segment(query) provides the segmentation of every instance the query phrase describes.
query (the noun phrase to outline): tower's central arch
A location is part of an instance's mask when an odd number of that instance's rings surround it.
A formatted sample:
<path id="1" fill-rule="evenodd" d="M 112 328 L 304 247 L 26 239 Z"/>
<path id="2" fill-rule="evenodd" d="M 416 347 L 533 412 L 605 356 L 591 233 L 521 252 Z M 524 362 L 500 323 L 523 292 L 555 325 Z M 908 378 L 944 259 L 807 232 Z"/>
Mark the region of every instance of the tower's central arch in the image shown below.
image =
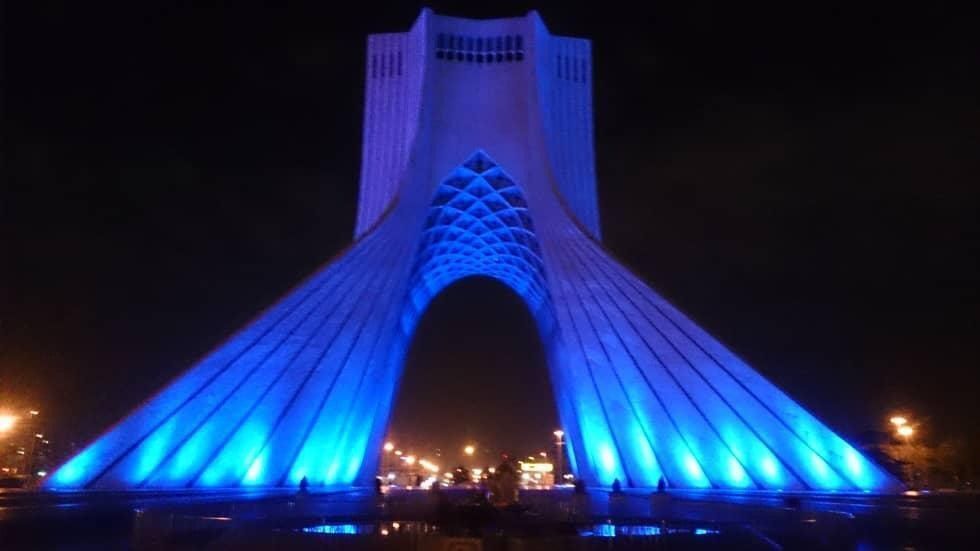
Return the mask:
<path id="1" fill-rule="evenodd" d="M 443 289 L 461 278 L 472 276 L 487 276 L 498 280 L 508 286 L 522 298 L 541 326 L 550 327 L 553 316 L 541 250 L 525 194 L 514 180 L 483 151 L 476 151 L 439 184 L 429 207 L 411 272 L 404 330 L 410 335 L 417 320 L 431 300 Z"/>
<path id="2" fill-rule="evenodd" d="M 538 15 L 481 21 L 439 16 L 425 9 L 409 32 L 372 35 L 368 41 L 363 154 L 355 242 L 61 467 L 47 480 L 47 487 L 85 489 L 256 487 L 294 486 L 305 478 L 314 486 L 365 484 L 375 475 L 380 447 L 415 324 L 433 297 L 455 280 L 474 275 L 492 276 L 520 294 L 535 317 L 545 349 L 571 469 L 588 483 L 608 485 L 616 478 L 632 486 L 654 486 L 661 477 L 674 487 L 801 490 L 894 491 L 901 485 L 621 265 L 600 245 L 591 110 L 591 58 L 589 41 L 551 35 Z"/>

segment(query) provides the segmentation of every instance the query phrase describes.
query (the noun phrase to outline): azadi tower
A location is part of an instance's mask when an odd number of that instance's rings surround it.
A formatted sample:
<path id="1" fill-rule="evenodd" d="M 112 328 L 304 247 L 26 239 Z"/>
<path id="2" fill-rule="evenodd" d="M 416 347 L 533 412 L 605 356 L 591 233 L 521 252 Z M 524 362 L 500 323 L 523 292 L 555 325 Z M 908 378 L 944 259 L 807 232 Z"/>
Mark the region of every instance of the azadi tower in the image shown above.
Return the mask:
<path id="1" fill-rule="evenodd" d="M 591 104 L 593 83 L 589 40 L 551 35 L 536 12 L 517 18 L 473 20 L 442 16 L 425 9 L 408 32 L 370 35 L 368 41 L 360 196 L 353 244 L 63 465 L 46 482 L 50 489 L 120 489 L 296 486 L 306 476 L 312 487 L 368 484 L 373 478 L 407 350 L 419 319 L 434 296 L 459 279 L 478 275 L 498 279 L 520 296 L 534 317 L 544 346 L 572 470 L 593 485 L 655 486 L 662 476 L 671 487 L 892 492 L 901 488 L 899 483 L 717 341 L 609 255 L 602 246 L 597 201 Z"/>

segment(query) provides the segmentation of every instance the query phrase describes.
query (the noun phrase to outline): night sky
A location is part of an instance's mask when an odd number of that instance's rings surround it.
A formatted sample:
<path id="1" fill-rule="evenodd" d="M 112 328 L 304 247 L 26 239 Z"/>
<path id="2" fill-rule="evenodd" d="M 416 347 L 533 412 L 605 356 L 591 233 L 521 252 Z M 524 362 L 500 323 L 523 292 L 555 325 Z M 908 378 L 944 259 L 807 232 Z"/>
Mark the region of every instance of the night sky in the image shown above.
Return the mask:
<path id="1" fill-rule="evenodd" d="M 976 20 L 929 3 L 837 8 L 694 1 L 667 5 L 536 3 L 551 32 L 593 39 L 595 118 L 602 227 L 606 246 L 675 304 L 846 438 L 877 425 L 897 407 L 924 421 L 924 437 L 978 437 L 980 343 L 980 208 L 980 77 Z M 332 2 L 250 3 L 34 2 L 7 5 L 4 17 L 0 274 L 0 407 L 39 407 L 55 441 L 83 443 L 125 414 L 339 250 L 351 240 L 358 186 L 366 34 L 408 30 L 419 4 L 355 2 L 339 13 Z M 392 427 L 397 435 L 442 433 L 440 446 L 475 438 L 523 449 L 545 439 L 556 421 L 544 361 L 528 312 L 503 285 L 473 280 L 450 289 L 433 303 L 413 344 Z M 460 6 L 430 1 L 437 13 L 478 17 L 523 15 L 532 4 L 496 2 Z"/>

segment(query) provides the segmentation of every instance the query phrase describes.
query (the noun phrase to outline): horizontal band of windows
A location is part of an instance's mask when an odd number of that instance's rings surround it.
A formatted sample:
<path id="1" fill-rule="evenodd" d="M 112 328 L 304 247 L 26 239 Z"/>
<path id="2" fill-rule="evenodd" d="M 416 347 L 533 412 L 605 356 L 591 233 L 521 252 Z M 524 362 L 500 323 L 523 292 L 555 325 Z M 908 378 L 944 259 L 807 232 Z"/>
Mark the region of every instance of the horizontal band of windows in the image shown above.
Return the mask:
<path id="1" fill-rule="evenodd" d="M 513 51 L 490 53 L 485 53 L 469 51 L 445 50 L 436 50 L 436 58 L 451 61 L 458 61 L 482 63 L 495 63 L 519 61 L 523 61 L 525 55 L 524 51 Z"/>

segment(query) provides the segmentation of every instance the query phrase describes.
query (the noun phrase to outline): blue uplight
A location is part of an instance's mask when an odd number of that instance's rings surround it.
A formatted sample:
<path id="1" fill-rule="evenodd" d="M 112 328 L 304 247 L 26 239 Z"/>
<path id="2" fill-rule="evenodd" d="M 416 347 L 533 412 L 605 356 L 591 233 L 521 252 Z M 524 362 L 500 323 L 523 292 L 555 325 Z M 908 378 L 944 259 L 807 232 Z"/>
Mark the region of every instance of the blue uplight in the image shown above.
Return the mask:
<path id="1" fill-rule="evenodd" d="M 711 485 L 704 473 L 695 457 L 689 453 L 683 456 L 683 462 L 688 478 L 688 482 L 695 487 L 707 487 Z"/>
<path id="2" fill-rule="evenodd" d="M 591 484 L 610 486 L 615 481 L 652 488 L 662 478 L 675 488 L 818 490 L 883 490 L 895 488 L 895 481 L 689 321 L 612 259 L 572 224 L 548 188 L 532 196 L 483 151 L 476 151 L 437 185 L 420 213 L 397 211 L 338 260 L 301 285 L 150 402 L 53 473 L 45 482 L 48 488 L 164 488 L 298 485 L 304 477 L 313 486 L 347 486 L 370 481 L 407 348 L 420 317 L 436 294 L 463 277 L 482 276 L 498 279 L 521 297 L 534 316 L 547 349 L 555 395 L 567 440 L 568 467 Z M 547 206 L 532 220 L 530 198 Z M 614 537 L 617 528 L 599 526 L 596 535 Z M 349 524 L 323 528 L 324 533 L 345 533 Z"/>
<path id="3" fill-rule="evenodd" d="M 301 528 L 302 532 L 308 533 L 319 534 L 349 535 L 366 534 L 370 534 L 374 532 L 374 527 L 370 525 L 342 524 L 325 524 L 314 526 Z"/>
<path id="4" fill-rule="evenodd" d="M 775 459 L 771 456 L 766 455 L 761 462 L 761 470 L 765 476 L 766 480 L 772 485 L 777 485 L 780 478 L 780 472 L 779 467 Z"/>

